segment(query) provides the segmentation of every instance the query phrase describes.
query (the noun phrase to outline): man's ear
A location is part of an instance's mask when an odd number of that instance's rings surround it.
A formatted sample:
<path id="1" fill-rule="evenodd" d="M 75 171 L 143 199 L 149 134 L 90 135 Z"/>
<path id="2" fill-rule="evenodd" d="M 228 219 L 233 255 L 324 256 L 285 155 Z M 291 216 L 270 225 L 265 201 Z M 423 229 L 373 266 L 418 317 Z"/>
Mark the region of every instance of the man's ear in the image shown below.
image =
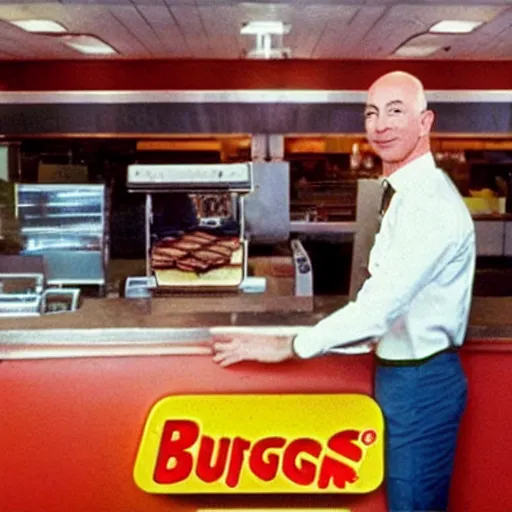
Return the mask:
<path id="1" fill-rule="evenodd" d="M 420 131 L 421 136 L 425 136 L 429 134 L 431 130 L 434 120 L 435 117 L 433 111 L 429 110 L 425 110 L 421 115 L 421 121 L 420 119 L 421 127 L 421 133 Z"/>

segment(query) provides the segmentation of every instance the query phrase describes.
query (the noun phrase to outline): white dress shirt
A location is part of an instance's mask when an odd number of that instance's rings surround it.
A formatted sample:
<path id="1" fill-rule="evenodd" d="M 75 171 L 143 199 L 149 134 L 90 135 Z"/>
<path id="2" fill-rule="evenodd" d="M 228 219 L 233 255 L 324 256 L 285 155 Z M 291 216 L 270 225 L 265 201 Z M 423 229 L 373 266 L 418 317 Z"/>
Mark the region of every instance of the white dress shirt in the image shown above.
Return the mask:
<path id="1" fill-rule="evenodd" d="M 335 352 L 337 348 L 361 340 L 372 340 L 377 343 L 376 352 L 379 357 L 388 360 L 419 360 L 450 347 L 463 345 L 471 301 L 475 262 L 475 242 L 474 225 L 470 214 L 457 189 L 443 171 L 437 168 L 431 153 L 426 153 L 395 172 L 387 179 L 396 191 L 384 216 L 369 257 L 369 276 L 354 301 L 330 315 L 311 328 L 300 331 L 294 341 L 294 351 L 301 357 L 306 358 L 328 352 Z"/>

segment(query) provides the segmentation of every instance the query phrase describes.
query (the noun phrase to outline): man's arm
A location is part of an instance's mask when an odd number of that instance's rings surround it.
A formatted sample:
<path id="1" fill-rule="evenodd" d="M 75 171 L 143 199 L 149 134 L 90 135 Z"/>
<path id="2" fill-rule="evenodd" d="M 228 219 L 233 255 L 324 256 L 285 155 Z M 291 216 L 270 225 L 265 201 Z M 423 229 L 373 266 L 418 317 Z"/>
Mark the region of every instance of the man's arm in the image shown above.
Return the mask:
<path id="1" fill-rule="evenodd" d="M 292 358 L 295 354 L 304 359 L 328 352 L 332 348 L 359 341 L 382 336 L 393 322 L 404 310 L 416 294 L 453 255 L 456 228 L 450 222 L 447 204 L 435 205 L 430 204 L 431 209 L 427 210 L 418 205 L 400 210 L 401 216 L 393 230 L 393 239 L 386 253 L 375 266 L 372 276 L 367 279 L 355 300 L 327 317 L 314 326 L 298 334 L 296 338 L 258 335 L 242 335 L 214 336 L 213 349 L 216 355 L 214 359 L 225 366 L 244 360 L 252 360 L 264 362 L 277 362 Z"/>
<path id="2" fill-rule="evenodd" d="M 306 358 L 327 352 L 334 347 L 361 340 L 380 337 L 385 334 L 394 320 L 403 313 L 413 298 L 454 255 L 457 238 L 457 228 L 454 224 L 454 217 L 450 216 L 450 205 L 440 201 L 429 202 L 428 210 L 425 205 L 404 205 L 400 210 L 400 217 L 395 219 L 396 224 L 393 228 L 393 237 L 390 243 L 372 269 L 372 274 L 366 281 L 357 296 L 356 300 L 330 315 L 309 330 L 298 335 L 294 344 L 296 353 L 301 357 Z"/>

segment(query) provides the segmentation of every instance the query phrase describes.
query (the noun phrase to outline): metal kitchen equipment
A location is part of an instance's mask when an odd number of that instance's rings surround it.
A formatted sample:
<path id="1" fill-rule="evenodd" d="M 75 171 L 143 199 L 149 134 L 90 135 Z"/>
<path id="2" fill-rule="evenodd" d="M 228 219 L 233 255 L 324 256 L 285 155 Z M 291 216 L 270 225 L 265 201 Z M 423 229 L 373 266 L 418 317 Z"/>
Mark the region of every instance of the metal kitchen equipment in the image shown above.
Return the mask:
<path id="1" fill-rule="evenodd" d="M 253 192 L 246 197 L 245 206 L 245 220 L 248 243 L 252 247 L 258 245 L 275 246 L 279 244 L 289 243 L 290 255 L 294 273 L 294 296 L 299 297 L 313 297 L 313 271 L 310 259 L 304 247 L 299 239 L 290 240 L 291 223 L 290 218 L 290 163 L 285 161 L 277 161 L 267 162 L 261 161 L 253 163 L 253 176 L 254 186 Z M 265 289 L 263 284 L 243 283 L 249 291 Z"/>
<path id="2" fill-rule="evenodd" d="M 252 163 L 236 163 L 232 164 L 190 164 L 184 165 L 166 164 L 162 165 L 142 164 L 133 164 L 127 167 L 127 187 L 130 192 L 146 193 L 145 214 L 145 240 L 146 276 L 156 275 L 156 290 L 173 289 L 183 289 L 193 291 L 201 290 L 226 289 L 232 287 L 232 281 L 227 287 L 212 279 L 202 278 L 192 272 L 188 273 L 192 279 L 163 284 L 163 273 L 152 268 L 151 253 L 154 244 L 164 239 L 168 233 L 159 232 L 155 225 L 154 203 L 159 199 L 159 194 L 168 194 L 169 203 L 173 200 L 172 194 L 186 194 L 194 204 L 196 212 L 195 225 L 190 226 L 190 230 L 215 234 L 229 232 L 240 240 L 241 248 L 241 272 L 240 279 L 236 284 L 237 288 L 247 273 L 247 246 L 245 231 L 244 198 L 253 188 Z M 179 228 L 171 235 L 180 236 Z"/>
<path id="3" fill-rule="evenodd" d="M 0 273 L 0 317 L 21 316 L 38 316 L 41 311 L 41 305 L 42 295 L 44 288 L 44 276 L 41 274 L 31 273 L 9 274 Z"/>
<path id="4" fill-rule="evenodd" d="M 70 289 L 46 288 L 45 271 L 45 265 L 42 256 L 6 255 L 0 255 L 0 317 L 15 317 L 38 316 L 42 314 L 77 310 L 80 292 L 80 289 Z"/>
<path id="5" fill-rule="evenodd" d="M 49 286 L 78 285 L 89 285 L 98 286 L 100 295 L 104 295 L 106 284 L 106 270 L 108 262 L 108 213 L 105 184 L 16 184 L 15 197 L 15 208 L 24 245 L 23 255 L 43 255 L 46 268 L 46 280 Z"/>

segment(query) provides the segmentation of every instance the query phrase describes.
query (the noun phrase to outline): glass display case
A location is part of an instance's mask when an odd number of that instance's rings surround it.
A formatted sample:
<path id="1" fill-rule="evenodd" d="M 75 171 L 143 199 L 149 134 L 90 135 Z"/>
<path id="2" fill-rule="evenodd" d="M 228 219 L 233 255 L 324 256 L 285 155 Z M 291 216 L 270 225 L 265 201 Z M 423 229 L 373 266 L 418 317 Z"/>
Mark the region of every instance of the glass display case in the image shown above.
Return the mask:
<path id="1" fill-rule="evenodd" d="M 23 254 L 32 255 L 43 255 L 45 264 L 45 275 L 47 284 L 52 286 L 75 285 L 96 285 L 100 287 L 100 292 L 104 295 L 106 280 L 106 271 L 108 260 L 108 208 L 105 184 L 16 184 L 16 215 L 18 219 L 23 243 Z"/>

